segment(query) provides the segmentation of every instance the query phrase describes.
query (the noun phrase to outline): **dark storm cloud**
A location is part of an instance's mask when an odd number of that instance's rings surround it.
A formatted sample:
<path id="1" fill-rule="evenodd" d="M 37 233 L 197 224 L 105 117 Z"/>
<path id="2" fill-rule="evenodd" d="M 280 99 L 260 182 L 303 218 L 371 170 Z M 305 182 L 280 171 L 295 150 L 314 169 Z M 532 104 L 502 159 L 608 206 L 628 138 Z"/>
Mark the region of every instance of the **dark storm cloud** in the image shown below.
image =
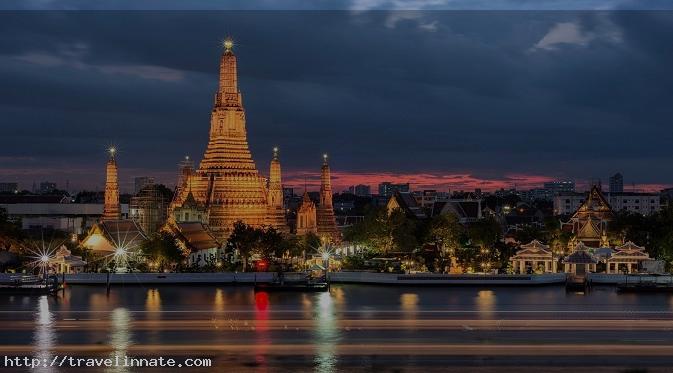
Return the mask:
<path id="1" fill-rule="evenodd" d="M 670 121 L 673 112 L 670 67 L 673 63 L 673 14 L 669 12 L 467 12 L 447 11 L 239 12 L 8 12 L 0 13 L 0 119 L 4 143 L 0 151 L 0 173 L 26 181 L 41 178 L 18 170 L 79 170 L 57 172 L 83 185 L 101 185 L 103 176 L 85 176 L 104 161 L 103 147 L 112 142 L 119 144 L 123 175 L 157 174 L 170 179 L 182 154 L 198 157 L 205 147 L 213 92 L 216 88 L 220 38 L 234 35 L 251 146 L 259 167 L 265 170 L 272 145 L 280 145 L 286 170 L 314 169 L 322 152 L 332 153 L 334 167 L 345 172 L 449 173 L 460 172 L 496 179 L 511 174 L 565 176 L 581 179 L 603 177 L 620 169 L 629 181 L 641 183 L 673 183 L 668 167 L 672 155 Z M 381 2 L 360 2 L 374 8 L 387 6 Z"/>

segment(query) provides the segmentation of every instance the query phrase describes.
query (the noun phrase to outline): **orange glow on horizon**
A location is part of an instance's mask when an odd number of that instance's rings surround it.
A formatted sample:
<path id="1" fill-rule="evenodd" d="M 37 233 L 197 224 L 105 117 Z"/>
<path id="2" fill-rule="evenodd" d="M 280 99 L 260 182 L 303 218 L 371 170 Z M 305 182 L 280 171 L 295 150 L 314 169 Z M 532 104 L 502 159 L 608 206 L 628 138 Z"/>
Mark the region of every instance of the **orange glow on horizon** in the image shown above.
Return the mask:
<path id="1" fill-rule="evenodd" d="M 483 178 L 467 173 L 444 174 L 431 172 L 410 173 L 374 172 L 344 172 L 331 170 L 332 182 L 335 192 L 345 190 L 350 186 L 361 184 L 372 186 L 372 193 L 376 193 L 377 184 L 388 181 L 394 183 L 409 183 L 412 189 L 436 189 L 442 191 L 456 191 L 460 190 L 469 191 L 479 188 L 483 191 L 492 191 L 502 189 L 510 189 L 516 187 L 517 191 L 544 187 L 542 183 L 567 178 L 541 175 L 513 174 L 507 174 L 502 178 Z M 305 181 L 309 190 L 318 190 L 320 183 L 320 173 L 312 171 L 286 171 L 283 178 L 284 185 L 298 189 L 304 189 Z M 657 192 L 671 186 L 666 184 L 635 184 L 635 190 L 645 192 Z M 576 181 L 578 191 L 588 190 L 589 182 Z M 631 191 L 632 187 L 625 184 L 625 191 Z"/>

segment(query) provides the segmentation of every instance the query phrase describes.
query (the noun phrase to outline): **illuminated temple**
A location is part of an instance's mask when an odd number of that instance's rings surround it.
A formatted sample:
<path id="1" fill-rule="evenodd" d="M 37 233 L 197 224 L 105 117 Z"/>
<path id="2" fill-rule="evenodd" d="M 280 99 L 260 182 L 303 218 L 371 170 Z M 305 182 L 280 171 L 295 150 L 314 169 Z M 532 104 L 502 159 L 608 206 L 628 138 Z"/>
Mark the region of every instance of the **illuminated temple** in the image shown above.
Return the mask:
<path id="1" fill-rule="evenodd" d="M 613 215 L 612 209 L 602 193 L 599 186 L 593 186 L 590 191 L 587 198 L 573 215 L 568 222 L 562 223 L 562 229 L 573 234 L 568 246 L 570 251 L 574 251 L 575 247 L 580 243 L 592 247 L 605 247 L 609 246 L 607 235 L 607 226 Z"/>
<path id="2" fill-rule="evenodd" d="M 171 205 L 171 211 L 183 209 L 186 202 L 191 206 L 203 206 L 205 221 L 217 239 L 227 240 L 235 222 L 240 221 L 255 227 L 271 226 L 282 232 L 289 232 L 285 217 L 283 202 L 281 178 L 281 167 L 277 147 L 274 152 L 270 167 L 268 186 L 266 179 L 259 174 L 249 149 L 247 139 L 245 115 L 237 80 L 237 60 L 232 50 L 233 44 L 232 40 L 226 40 L 220 62 L 219 86 L 214 98 L 214 106 L 212 110 L 208 146 L 198 168 L 182 177 L 182 184 L 178 185 L 175 198 Z"/>

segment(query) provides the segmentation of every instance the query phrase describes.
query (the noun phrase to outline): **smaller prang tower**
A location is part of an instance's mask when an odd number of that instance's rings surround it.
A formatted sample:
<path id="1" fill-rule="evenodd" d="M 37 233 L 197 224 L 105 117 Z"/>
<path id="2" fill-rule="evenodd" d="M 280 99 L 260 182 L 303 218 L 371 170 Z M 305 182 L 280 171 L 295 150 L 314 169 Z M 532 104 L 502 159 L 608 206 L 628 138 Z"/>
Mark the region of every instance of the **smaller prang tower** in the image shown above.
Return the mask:
<path id="1" fill-rule="evenodd" d="M 268 225 L 283 233 L 289 233 L 289 228 L 286 221 L 283 199 L 283 195 L 281 173 L 281 166 L 279 158 L 279 151 L 278 147 L 273 147 L 273 156 L 270 165 L 267 200 L 268 202 L 267 225 Z"/>
<path id="2" fill-rule="evenodd" d="M 119 220 L 121 217 L 120 211 L 121 212 L 119 200 L 118 169 L 115 157 L 116 153 L 116 149 L 114 146 L 109 148 L 109 158 L 106 167 L 106 179 L 104 208 L 101 220 L 104 221 Z"/>
<path id="3" fill-rule="evenodd" d="M 336 221 L 333 208 L 332 197 L 331 179 L 330 170 L 328 162 L 328 155 L 324 153 L 321 171 L 320 204 L 317 209 L 317 234 L 323 242 L 335 244 L 341 242 L 341 236 L 336 224 Z"/>

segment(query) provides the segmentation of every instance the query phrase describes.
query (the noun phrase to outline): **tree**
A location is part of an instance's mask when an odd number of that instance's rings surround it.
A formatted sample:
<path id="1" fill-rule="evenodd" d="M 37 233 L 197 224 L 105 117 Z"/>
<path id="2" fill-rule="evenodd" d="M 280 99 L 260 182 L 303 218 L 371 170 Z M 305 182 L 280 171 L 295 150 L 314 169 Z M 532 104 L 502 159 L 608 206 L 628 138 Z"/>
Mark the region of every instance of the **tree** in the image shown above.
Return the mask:
<path id="1" fill-rule="evenodd" d="M 184 258 L 182 252 L 176 243 L 174 238 L 168 232 L 157 232 L 144 242 L 142 244 L 140 248 L 143 254 L 147 256 L 151 261 L 155 263 L 158 269 L 163 270 L 166 266 L 181 262 Z"/>
<path id="2" fill-rule="evenodd" d="M 268 260 L 282 256 L 286 248 L 284 239 L 281 233 L 271 226 L 264 229 L 257 229 L 257 238 L 258 240 L 255 251 L 259 256 Z"/>
<path id="3" fill-rule="evenodd" d="M 501 238 L 502 230 L 497 221 L 494 218 L 490 217 L 470 224 L 468 231 L 468 235 L 472 242 L 483 249 L 490 248 Z"/>
<path id="4" fill-rule="evenodd" d="M 457 217 L 452 214 L 443 214 L 433 217 L 430 222 L 428 232 L 427 230 L 426 242 L 432 242 L 436 243 L 441 247 L 443 251 L 455 252 L 460 246 L 462 237 L 464 233 L 464 228 L 459 222 Z"/>
<path id="5" fill-rule="evenodd" d="M 345 240 L 363 245 L 382 252 L 401 251 L 405 251 L 409 252 L 416 248 L 418 244 L 417 233 L 417 222 L 407 217 L 403 211 L 396 209 L 389 213 L 386 209 L 380 208 L 372 211 L 366 216 L 363 221 L 346 230 L 345 235 Z"/>
<path id="6" fill-rule="evenodd" d="M 242 271 L 245 272 L 247 268 L 249 256 L 255 251 L 259 238 L 259 231 L 249 226 L 241 221 L 237 221 L 234 225 L 234 228 L 227 242 L 230 248 L 237 251 L 243 260 L 243 266 Z"/>

